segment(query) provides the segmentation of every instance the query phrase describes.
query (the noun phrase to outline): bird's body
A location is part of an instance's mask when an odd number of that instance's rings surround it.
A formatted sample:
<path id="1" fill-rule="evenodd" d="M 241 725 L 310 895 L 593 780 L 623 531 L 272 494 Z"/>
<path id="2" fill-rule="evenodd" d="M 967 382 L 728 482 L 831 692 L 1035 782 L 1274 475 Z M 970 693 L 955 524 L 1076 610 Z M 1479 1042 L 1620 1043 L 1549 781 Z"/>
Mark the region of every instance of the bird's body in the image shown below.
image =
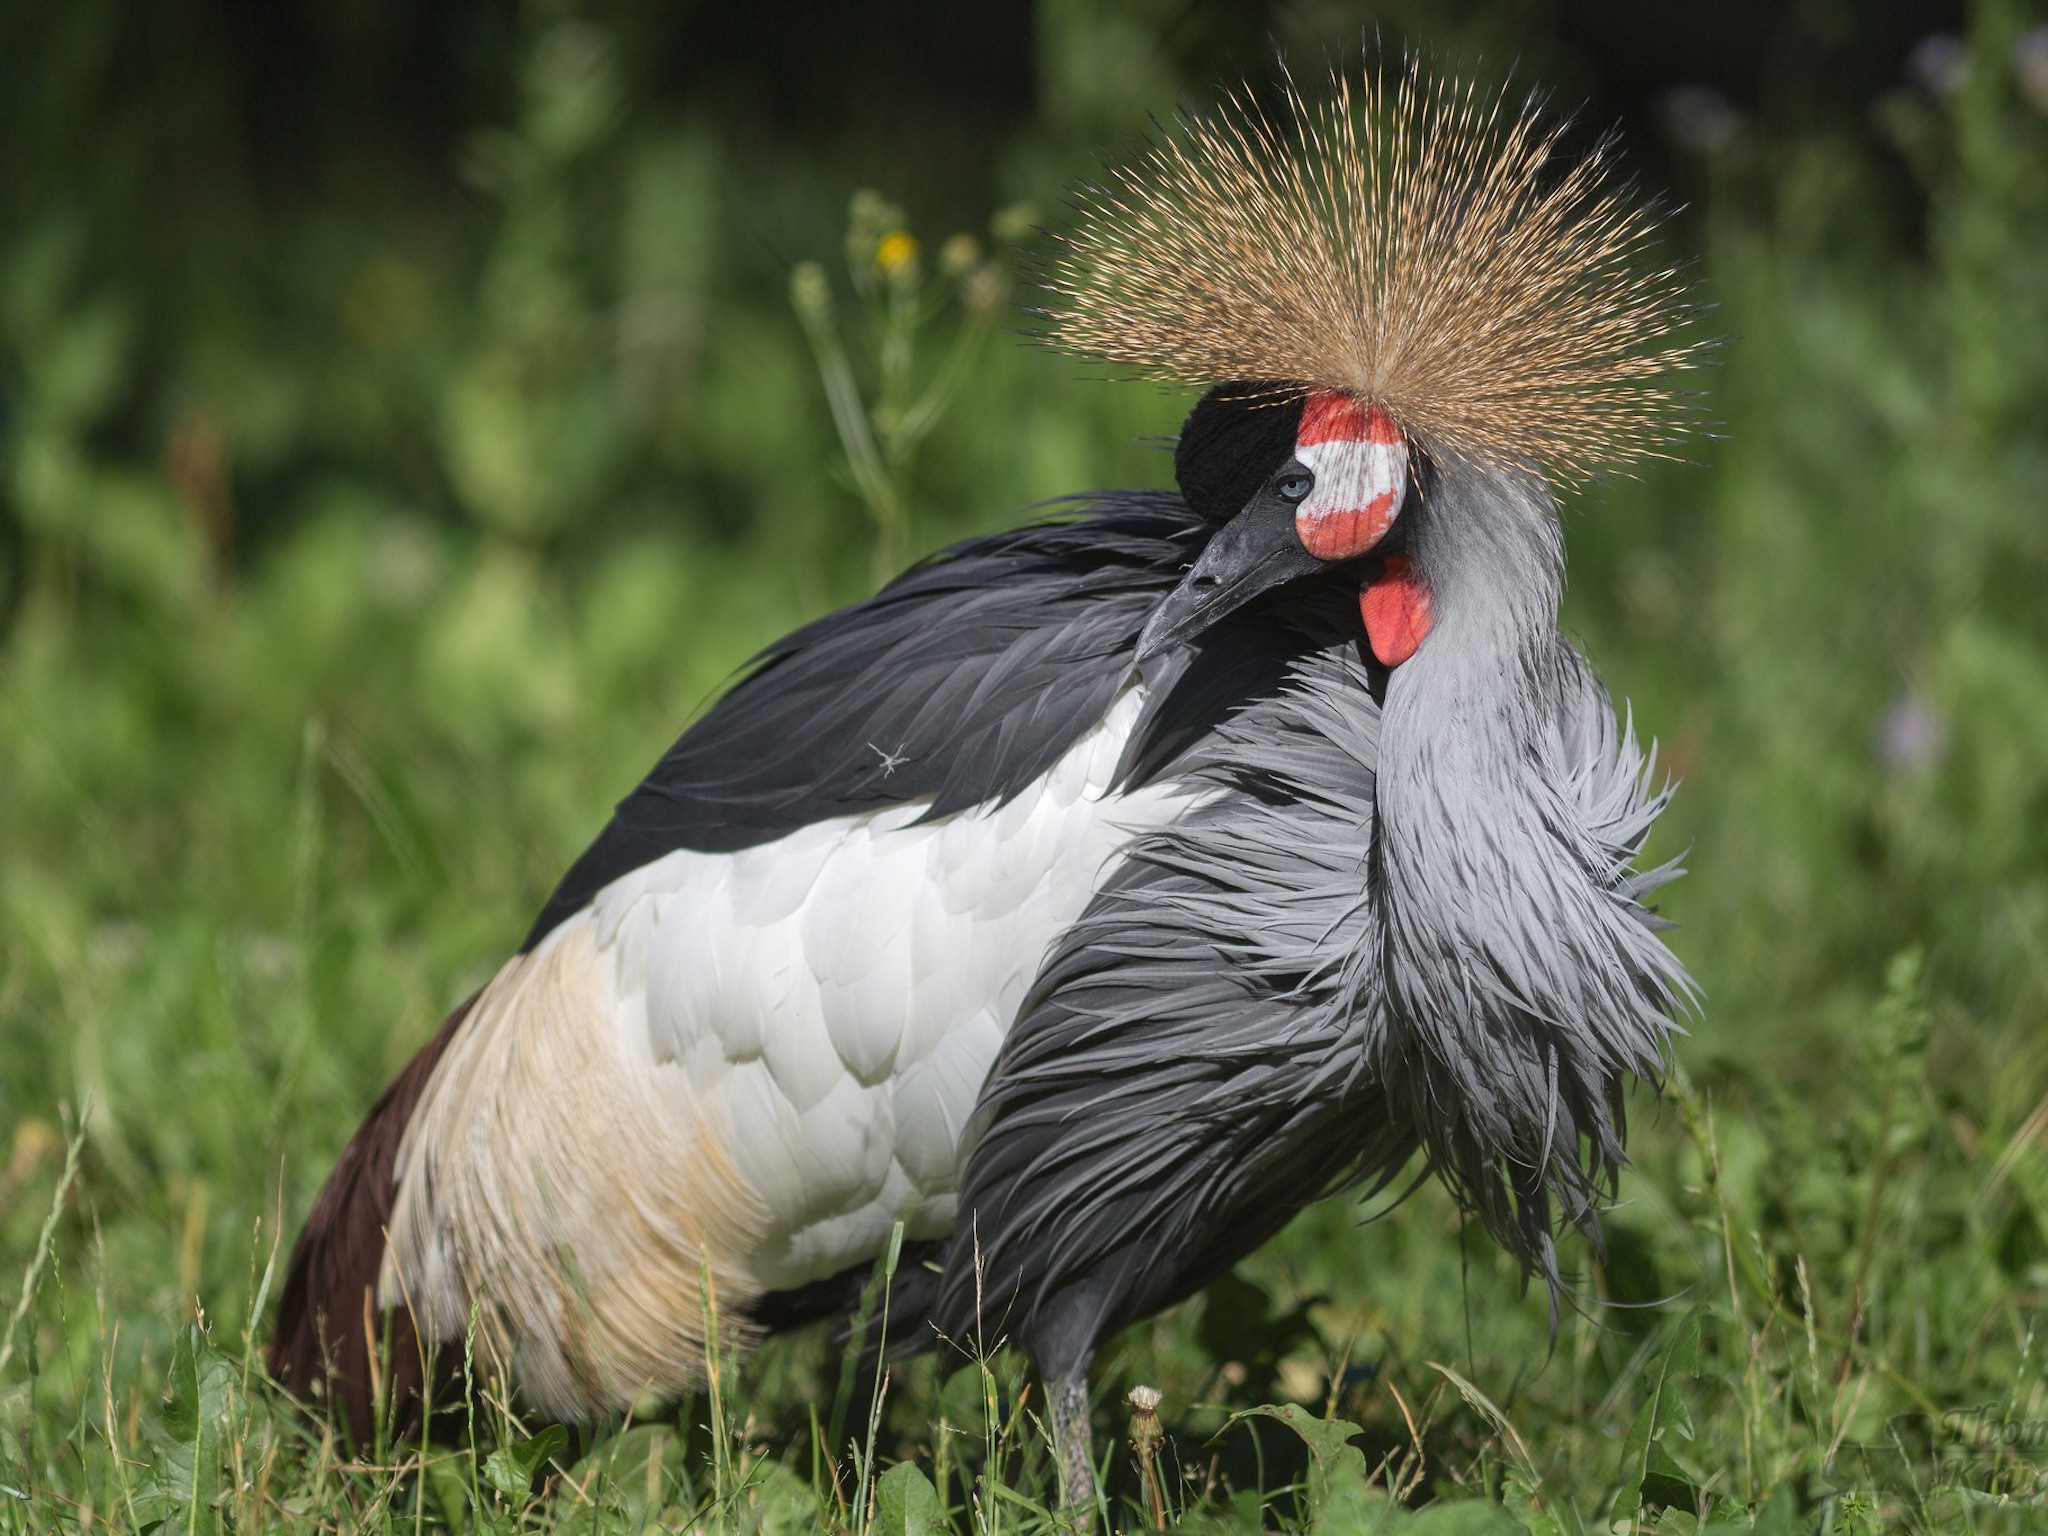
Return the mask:
<path id="1" fill-rule="evenodd" d="M 480 1358 L 540 1412 L 576 1418 L 695 1388 L 714 1328 L 728 1348 L 850 1307 L 898 1220 L 923 1263 L 898 1270 L 891 1346 L 1021 1344 L 1051 1385 L 1074 1488 L 1086 1493 L 1086 1462 L 1072 1457 L 1088 1362 L 1108 1334 L 1199 1289 L 1318 1197 L 1393 1180 L 1419 1154 L 1531 1271 L 1556 1284 L 1556 1220 L 1594 1230 L 1596 1197 L 1623 1160 L 1619 1095 L 1630 1075 L 1654 1075 L 1689 987 L 1643 898 L 1671 872 L 1634 865 L 1663 797 L 1637 744 L 1556 624 L 1563 552 L 1549 487 L 1527 459 L 1404 427 L 1401 401 L 1246 367 L 1191 417 L 1176 462 L 1183 493 L 1113 493 L 1042 524 L 964 544 L 776 646 L 675 746 L 566 877 L 518 953 L 392 1088 L 343 1158 L 294 1255 L 273 1360 L 295 1386 L 330 1377 L 360 1431 L 369 1421 L 369 1346 L 387 1312 L 401 1343 L 456 1347 L 474 1323 Z"/>
<path id="2" fill-rule="evenodd" d="M 697 1386 L 707 1282 L 736 1341 L 752 1336 L 761 1299 L 870 1267 L 900 1218 L 913 1242 L 953 1231 L 963 1142 L 983 1082 L 1049 948 L 1079 917 L 1134 838 L 1185 813 L 1190 791 L 1155 773 L 1119 775 L 1128 751 L 1153 734 L 1155 692 L 1129 661 L 1148 593 L 1105 560 L 1099 524 L 991 539 L 800 635 L 686 738 L 613 823 L 635 861 L 610 874 L 605 840 L 570 878 L 596 880 L 486 990 L 417 1110 L 400 1157 L 391 1267 L 410 1274 L 414 1309 L 444 1338 L 462 1331 L 473 1296 L 487 1290 L 520 1348 L 519 1384 L 540 1408 L 566 1417 Z M 693 773 L 692 758 L 747 763 L 737 812 Z M 538 1209 L 524 1195 L 533 1167 L 564 1192 Z M 561 1251 L 577 1254 L 581 1300 L 562 1295 Z M 983 582 L 993 569 L 1006 576 L 992 605 Z M 1095 565 L 1098 581 L 1077 581 L 1076 555 Z M 589 1315 L 573 1332 L 556 1323 L 564 1311 Z"/>

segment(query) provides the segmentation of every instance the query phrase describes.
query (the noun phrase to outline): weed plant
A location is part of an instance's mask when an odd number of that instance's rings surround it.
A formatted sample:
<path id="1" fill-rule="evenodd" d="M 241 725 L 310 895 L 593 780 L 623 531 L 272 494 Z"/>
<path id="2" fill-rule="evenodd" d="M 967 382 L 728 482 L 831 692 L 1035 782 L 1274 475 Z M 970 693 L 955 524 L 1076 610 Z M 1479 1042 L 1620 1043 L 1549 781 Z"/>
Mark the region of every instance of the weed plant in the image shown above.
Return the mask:
<path id="1" fill-rule="evenodd" d="M 266 285 L 208 275 L 170 306 L 134 282 L 84 216 L 21 204 L 0 265 L 0 1531 L 1046 1532 L 1060 1526 L 1038 1395 L 1012 1350 L 904 1361 L 868 1385 L 822 1332 L 719 1362 L 702 1396 L 574 1431 L 529 1422 L 485 1379 L 460 1434 L 352 1447 L 284 1402 L 259 1363 L 285 1246 L 359 1115 L 454 1000 L 485 979 L 612 802 L 754 649 L 916 555 L 1066 490 L 1161 482 L 1184 397 L 1092 380 L 1010 335 L 1016 252 L 1100 135 L 1180 82 L 1108 79 L 1099 29 L 1146 26 L 1146 7 L 1045 6 L 1046 122 L 1008 171 L 1010 200 L 962 234 L 921 228 L 915 193 L 857 198 L 838 259 L 846 186 L 742 161 L 705 123 L 645 116 L 607 28 L 538 2 L 519 13 L 523 63 L 507 125 L 467 146 L 468 235 L 434 224 L 279 223 Z M 2033 1531 L 2048 1503 L 2048 600 L 2048 38 L 2009 0 L 1985 0 L 1946 83 L 1886 96 L 1869 134 L 1737 124 L 1687 161 L 1686 244 L 1723 346 L 1693 463 L 1595 490 L 1572 510 L 1569 624 L 1686 781 L 1653 853 L 1690 852 L 1668 910 L 1710 1000 L 1661 1097 L 1637 1097 L 1630 1174 L 1559 1325 L 1431 1185 L 1387 1210 L 1323 1205 L 1201 1297 L 1120 1337 L 1100 1363 L 1096 1423 L 1110 1529 L 1456 1533 Z M 83 20 L 47 64 L 56 103 L 97 37 Z M 1123 1404 L 1135 1385 L 1159 1391 L 1156 1426 Z M 893 1256 L 877 1272 L 873 1319 L 884 1326 Z M 761 221 L 804 238 L 764 256 Z M 1890 214 L 1909 173 L 1919 222 Z"/>

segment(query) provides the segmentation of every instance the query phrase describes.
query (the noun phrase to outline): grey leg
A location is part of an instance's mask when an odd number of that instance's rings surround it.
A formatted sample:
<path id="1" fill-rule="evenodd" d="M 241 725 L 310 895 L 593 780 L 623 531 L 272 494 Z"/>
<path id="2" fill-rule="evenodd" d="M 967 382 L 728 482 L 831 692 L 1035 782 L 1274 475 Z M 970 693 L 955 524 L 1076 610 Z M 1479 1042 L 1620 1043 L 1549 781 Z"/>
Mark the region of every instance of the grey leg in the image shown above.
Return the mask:
<path id="1" fill-rule="evenodd" d="M 1062 1507 L 1069 1513 L 1081 1516 L 1081 1530 L 1091 1527 L 1097 1495 L 1093 1468 L 1086 1369 L 1085 1365 L 1050 1383 L 1048 1389 L 1055 1449 L 1059 1461 Z"/>

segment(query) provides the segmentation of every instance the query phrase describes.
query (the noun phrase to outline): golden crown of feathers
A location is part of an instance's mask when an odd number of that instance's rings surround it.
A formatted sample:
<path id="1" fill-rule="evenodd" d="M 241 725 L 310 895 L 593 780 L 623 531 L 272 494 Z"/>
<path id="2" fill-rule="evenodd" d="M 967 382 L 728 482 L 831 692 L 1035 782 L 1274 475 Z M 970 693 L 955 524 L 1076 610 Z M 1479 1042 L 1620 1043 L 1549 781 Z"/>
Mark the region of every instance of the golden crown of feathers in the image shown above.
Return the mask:
<path id="1" fill-rule="evenodd" d="M 1647 456 L 1663 456 L 1679 430 L 1664 375 L 1700 360 L 1701 343 L 1673 337 L 1687 309 L 1679 273 L 1647 258 L 1655 219 L 1616 178 L 1610 140 L 1553 174 L 1564 124 L 1545 125 L 1534 102 L 1518 105 L 1409 60 L 1390 91 L 1378 68 L 1332 70 L 1332 92 L 1312 103 L 1284 77 L 1280 122 L 1239 91 L 1209 115 L 1187 115 L 1135 161 L 1076 193 L 1077 227 L 1063 237 L 1046 274 L 1054 346 L 1185 383 L 1263 379 L 1340 392 L 1382 405 L 1422 446 L 1533 461 L 1568 482 Z"/>

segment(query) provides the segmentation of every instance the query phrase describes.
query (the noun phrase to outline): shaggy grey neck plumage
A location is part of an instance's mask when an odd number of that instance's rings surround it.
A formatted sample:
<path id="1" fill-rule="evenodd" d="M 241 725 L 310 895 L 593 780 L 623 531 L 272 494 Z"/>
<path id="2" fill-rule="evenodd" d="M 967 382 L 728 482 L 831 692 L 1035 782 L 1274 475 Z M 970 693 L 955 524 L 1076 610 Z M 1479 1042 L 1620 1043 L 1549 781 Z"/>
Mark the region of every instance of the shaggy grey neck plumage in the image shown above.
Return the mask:
<path id="1" fill-rule="evenodd" d="M 1623 1162 L 1623 1075 L 1656 1075 L 1675 1010 L 1692 992 L 1638 897 L 1671 871 L 1636 872 L 1629 863 L 1664 799 L 1655 794 L 1613 820 L 1629 795 L 1616 768 L 1639 768 L 1632 745 L 1617 754 L 1612 714 L 1555 626 L 1564 565 L 1557 516 L 1542 482 L 1532 475 L 1451 460 L 1410 514 L 1409 549 L 1432 594 L 1432 628 L 1416 653 L 1389 678 L 1381 729 L 1373 892 L 1382 920 L 1381 991 L 1389 1016 L 1379 1071 L 1398 1101 L 1412 1104 L 1429 1158 L 1458 1194 L 1532 1268 L 1556 1284 L 1549 1206 L 1596 1237 L 1595 1200 Z"/>

